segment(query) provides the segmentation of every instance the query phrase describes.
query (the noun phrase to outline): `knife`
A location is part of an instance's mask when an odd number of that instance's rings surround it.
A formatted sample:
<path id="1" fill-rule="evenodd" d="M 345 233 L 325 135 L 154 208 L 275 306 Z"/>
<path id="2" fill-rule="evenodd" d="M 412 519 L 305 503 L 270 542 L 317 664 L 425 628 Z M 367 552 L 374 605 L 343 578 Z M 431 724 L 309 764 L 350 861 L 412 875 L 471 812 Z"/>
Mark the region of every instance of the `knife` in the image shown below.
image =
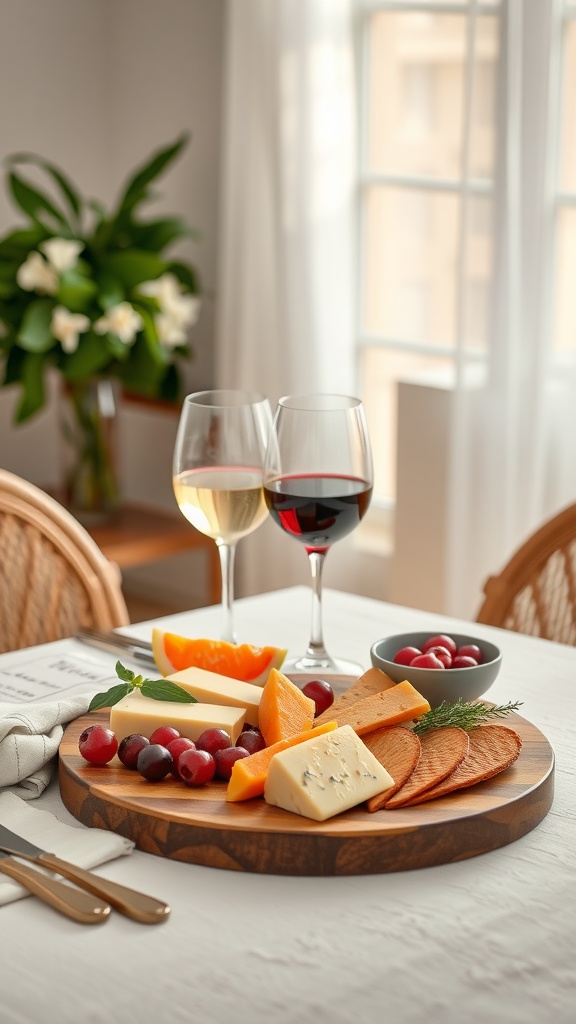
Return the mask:
<path id="1" fill-rule="evenodd" d="M 88 645 L 113 653 L 124 652 L 134 659 L 155 667 L 155 661 L 152 651 L 152 643 L 112 631 L 107 631 L 94 628 L 84 628 L 75 633 L 73 638 Z"/>
<path id="2" fill-rule="evenodd" d="M 149 896 L 103 878 L 43 850 L 12 832 L 4 826 L 0 825 L 0 850 L 11 855 L 29 860 L 63 876 L 94 895 L 103 897 L 112 907 L 136 921 L 149 924 L 158 923 L 166 920 L 170 912 L 170 908 L 167 904 Z M 61 886 L 67 890 L 71 887 Z"/>
<path id="3" fill-rule="evenodd" d="M 0 851 L 0 871 L 19 883 L 40 899 L 58 911 L 80 923 L 93 924 L 106 922 L 110 914 L 110 906 L 99 899 L 88 895 L 80 889 L 67 885 L 28 866 L 21 864 L 6 853 Z"/>

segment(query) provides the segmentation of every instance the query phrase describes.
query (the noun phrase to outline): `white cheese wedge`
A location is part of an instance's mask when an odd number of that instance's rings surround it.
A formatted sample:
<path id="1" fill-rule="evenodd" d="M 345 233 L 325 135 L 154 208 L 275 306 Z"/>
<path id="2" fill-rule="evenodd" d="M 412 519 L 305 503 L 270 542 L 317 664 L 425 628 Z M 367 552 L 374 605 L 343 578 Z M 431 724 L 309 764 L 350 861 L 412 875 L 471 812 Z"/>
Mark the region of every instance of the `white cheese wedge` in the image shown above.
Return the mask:
<path id="1" fill-rule="evenodd" d="M 205 729 L 214 728 L 224 729 L 230 736 L 234 745 L 244 725 L 244 709 L 228 707 L 205 703 L 183 704 L 158 700 L 144 696 L 138 691 L 132 691 L 110 709 L 110 726 L 119 743 L 125 736 L 135 733 L 149 737 L 156 728 L 169 725 L 177 729 L 181 735 L 195 741 Z"/>
<path id="2" fill-rule="evenodd" d="M 348 724 L 319 737 L 310 739 L 274 755 L 270 763 L 265 785 L 265 800 L 271 804 L 318 821 L 322 821 L 347 810 L 393 786 L 392 778 Z"/>
<path id="3" fill-rule="evenodd" d="M 257 726 L 260 702 L 262 695 L 262 688 L 253 684 L 241 681 L 196 667 L 191 667 L 170 675 L 167 678 L 181 686 L 201 702 L 246 709 L 245 720 L 249 724 Z"/>

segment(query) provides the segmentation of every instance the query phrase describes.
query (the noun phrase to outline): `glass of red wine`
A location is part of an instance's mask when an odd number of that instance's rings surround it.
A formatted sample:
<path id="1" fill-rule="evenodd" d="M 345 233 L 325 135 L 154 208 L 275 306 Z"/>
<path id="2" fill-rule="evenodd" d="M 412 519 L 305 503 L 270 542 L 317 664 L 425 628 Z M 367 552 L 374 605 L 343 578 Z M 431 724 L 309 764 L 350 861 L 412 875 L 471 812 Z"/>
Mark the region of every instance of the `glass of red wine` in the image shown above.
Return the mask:
<path id="1" fill-rule="evenodd" d="M 332 544 L 346 536 L 358 525 L 368 508 L 372 494 L 373 476 L 371 450 L 363 406 L 359 399 L 345 395 L 311 394 L 284 397 L 279 401 L 274 420 L 274 427 L 268 447 L 264 473 L 264 497 L 271 516 L 283 531 L 303 544 L 309 558 L 312 581 L 312 617 L 310 642 L 303 656 L 284 662 L 283 670 L 291 672 L 336 672 L 344 674 L 358 674 L 363 666 L 329 656 L 324 644 L 322 618 L 322 571 L 326 555 Z"/>

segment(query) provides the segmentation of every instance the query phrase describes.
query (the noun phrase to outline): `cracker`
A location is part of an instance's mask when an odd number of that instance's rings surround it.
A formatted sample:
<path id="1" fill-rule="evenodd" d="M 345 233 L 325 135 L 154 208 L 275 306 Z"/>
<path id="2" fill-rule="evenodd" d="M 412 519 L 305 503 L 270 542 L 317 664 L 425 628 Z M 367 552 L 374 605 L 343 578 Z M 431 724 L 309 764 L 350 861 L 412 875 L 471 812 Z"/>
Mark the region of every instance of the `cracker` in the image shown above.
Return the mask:
<path id="1" fill-rule="evenodd" d="M 417 804 L 443 796 L 460 789 L 466 788 L 491 778 L 507 769 L 518 758 L 522 744 L 521 738 L 513 729 L 500 725 L 484 725 L 471 730 L 468 735 L 470 744 L 467 756 L 451 774 L 426 792 L 410 801 L 411 804 Z"/>
<path id="2" fill-rule="evenodd" d="M 425 732 L 420 736 L 421 750 L 420 758 L 413 772 L 403 786 L 385 802 L 384 806 L 388 809 L 404 806 L 426 791 L 435 786 L 452 773 L 465 757 L 469 748 L 468 734 L 462 729 L 450 725 Z"/>
<path id="3" fill-rule="evenodd" d="M 331 706 L 314 720 L 314 726 L 336 719 L 337 714 L 358 701 L 396 685 L 382 670 L 373 667 L 368 670 L 341 695 L 337 697 Z"/>
<path id="4" fill-rule="evenodd" d="M 367 809 L 371 812 L 379 810 L 384 804 L 406 781 L 414 770 L 420 757 L 421 746 L 419 737 L 410 730 L 402 726 L 390 726 L 376 730 L 363 737 L 363 742 L 392 777 L 394 781 L 394 786 L 373 797 L 367 801 Z"/>
<path id="5" fill-rule="evenodd" d="M 403 681 L 386 689 L 357 701 L 335 712 L 333 704 L 330 710 L 332 719 L 337 721 L 338 726 L 350 725 L 359 736 L 363 736 L 381 727 L 401 724 L 419 717 L 430 709 L 430 703 L 407 681 Z"/>

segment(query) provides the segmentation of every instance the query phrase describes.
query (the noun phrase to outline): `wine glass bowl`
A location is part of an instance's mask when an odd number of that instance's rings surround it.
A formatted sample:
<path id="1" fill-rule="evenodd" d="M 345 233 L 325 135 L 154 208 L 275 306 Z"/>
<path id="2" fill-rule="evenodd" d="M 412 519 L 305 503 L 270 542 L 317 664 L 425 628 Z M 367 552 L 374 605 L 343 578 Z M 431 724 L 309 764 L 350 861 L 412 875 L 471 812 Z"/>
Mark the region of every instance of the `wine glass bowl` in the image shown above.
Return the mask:
<path id="1" fill-rule="evenodd" d="M 181 412 L 174 452 L 173 485 L 176 501 L 183 515 L 197 529 L 214 540 L 219 549 L 222 577 L 222 639 L 234 642 L 233 607 L 234 557 L 237 542 L 263 523 L 268 513 L 262 488 L 264 461 L 272 425 L 271 410 L 267 399 L 261 394 L 236 390 L 201 391 L 186 397 Z"/>
<path id="2" fill-rule="evenodd" d="M 312 622 L 310 643 L 304 656 L 285 662 L 285 670 L 295 672 L 336 672 L 352 674 L 362 671 L 362 666 L 332 658 L 325 648 L 322 631 L 322 606 L 321 577 L 325 557 L 332 544 L 348 535 L 360 522 L 368 508 L 372 493 L 372 458 L 362 402 L 353 397 L 342 395 L 315 394 L 284 397 L 279 401 L 266 459 L 264 483 L 264 496 L 270 515 L 283 532 L 299 541 L 304 546 L 309 558 L 312 580 Z"/>

